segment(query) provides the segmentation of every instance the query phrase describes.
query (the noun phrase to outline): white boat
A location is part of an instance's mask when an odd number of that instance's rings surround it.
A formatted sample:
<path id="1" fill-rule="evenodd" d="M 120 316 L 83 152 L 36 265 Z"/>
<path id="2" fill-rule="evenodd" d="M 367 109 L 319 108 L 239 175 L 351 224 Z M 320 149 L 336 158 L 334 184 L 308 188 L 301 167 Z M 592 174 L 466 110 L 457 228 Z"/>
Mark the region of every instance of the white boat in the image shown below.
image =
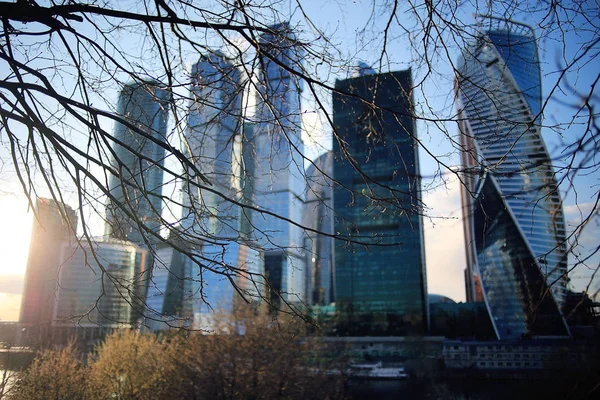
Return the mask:
<path id="1" fill-rule="evenodd" d="M 349 365 L 348 375 L 352 378 L 375 379 L 405 379 L 408 377 L 403 366 L 383 366 L 382 361 L 374 364 L 359 364 L 353 363 Z"/>

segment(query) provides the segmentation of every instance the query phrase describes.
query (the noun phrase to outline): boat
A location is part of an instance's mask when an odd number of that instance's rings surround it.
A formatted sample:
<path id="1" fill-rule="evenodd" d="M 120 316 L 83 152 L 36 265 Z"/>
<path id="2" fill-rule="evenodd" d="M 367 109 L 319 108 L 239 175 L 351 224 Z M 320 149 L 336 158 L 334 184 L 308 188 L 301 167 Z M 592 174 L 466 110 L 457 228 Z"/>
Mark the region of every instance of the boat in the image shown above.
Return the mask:
<path id="1" fill-rule="evenodd" d="M 408 375 L 402 365 L 392 365 L 384 366 L 381 361 L 376 363 L 350 363 L 348 371 L 348 376 L 351 378 L 374 379 L 384 379 L 399 380 L 406 379 Z"/>

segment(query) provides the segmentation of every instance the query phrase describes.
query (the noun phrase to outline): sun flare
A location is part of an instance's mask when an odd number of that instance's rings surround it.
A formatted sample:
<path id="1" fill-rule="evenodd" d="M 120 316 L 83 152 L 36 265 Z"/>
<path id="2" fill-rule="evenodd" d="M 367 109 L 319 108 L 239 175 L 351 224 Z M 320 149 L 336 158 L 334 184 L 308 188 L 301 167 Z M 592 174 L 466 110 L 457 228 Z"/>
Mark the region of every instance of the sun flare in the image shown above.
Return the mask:
<path id="1" fill-rule="evenodd" d="M 29 246 L 31 233 L 33 212 L 28 212 L 27 204 L 24 199 L 13 196 L 0 196 L 0 221 L 2 221 L 2 227 L 0 230 L 0 280 L 2 276 L 11 275 L 23 275 L 25 272 Z"/>

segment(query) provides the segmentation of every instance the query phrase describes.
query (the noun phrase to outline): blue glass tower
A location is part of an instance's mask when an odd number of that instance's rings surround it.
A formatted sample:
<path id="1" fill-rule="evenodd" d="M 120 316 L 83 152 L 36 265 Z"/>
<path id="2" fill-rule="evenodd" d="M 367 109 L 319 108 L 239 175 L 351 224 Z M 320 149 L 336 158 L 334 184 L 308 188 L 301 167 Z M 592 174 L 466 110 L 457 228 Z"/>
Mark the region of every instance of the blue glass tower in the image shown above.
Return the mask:
<path id="1" fill-rule="evenodd" d="M 561 200 L 550 159 L 541 134 L 541 75 L 536 39 L 531 28 L 511 21 L 488 18 L 489 27 L 483 29 L 473 46 L 467 48 L 459 62 L 456 86 L 460 123 L 464 185 L 462 195 L 465 217 L 465 234 L 467 250 L 467 299 L 474 300 L 474 281 L 480 281 L 496 335 L 501 339 L 517 338 L 524 335 L 547 336 L 568 336 L 568 330 L 560 311 L 566 293 L 567 263 L 565 227 Z"/>
<path id="2" fill-rule="evenodd" d="M 188 126 L 184 152 L 202 176 L 189 172 L 189 181 L 184 182 L 183 215 L 181 225 L 181 236 L 193 254 L 193 258 L 186 257 L 186 269 L 195 283 L 195 301 L 194 306 L 195 322 L 200 329 L 210 326 L 214 308 L 226 312 L 231 312 L 238 292 L 233 285 L 237 286 L 247 299 L 256 297 L 260 282 L 259 275 L 263 275 L 263 264 L 259 251 L 248 246 L 248 237 L 243 232 L 247 214 L 239 205 L 243 196 L 242 176 L 243 168 L 241 140 L 244 127 L 242 108 L 243 89 L 240 70 L 219 51 L 204 56 L 191 68 L 191 99 L 188 117 Z"/>
<path id="3" fill-rule="evenodd" d="M 156 87 L 152 81 L 148 83 L 131 83 L 124 86 L 120 93 L 117 106 L 117 114 L 125 119 L 128 124 L 115 122 L 114 131 L 114 142 L 111 165 L 117 174 L 112 174 L 109 179 L 109 192 L 114 199 L 109 199 L 106 208 L 106 234 L 115 239 L 127 240 L 138 244 L 158 242 L 157 238 L 149 232 L 159 234 L 162 206 L 163 172 L 161 168 L 164 164 L 165 150 L 159 143 L 166 141 L 168 110 L 168 93 Z"/>
<path id="4" fill-rule="evenodd" d="M 139 271 L 144 271 L 147 266 L 147 249 L 126 241 L 110 239 L 95 242 L 92 249 L 88 243 L 82 241 L 75 244 L 67 243 L 62 244 L 60 277 L 56 292 L 56 304 L 54 312 L 54 323 L 72 325 L 83 327 L 94 327 L 111 328 L 136 326 L 140 313 L 140 296 L 142 296 Z"/>
<path id="5" fill-rule="evenodd" d="M 264 252 L 266 272 L 274 302 L 281 296 L 286 302 L 295 303 L 304 301 L 305 273 L 302 229 L 290 223 L 284 219 L 300 224 L 304 207 L 303 198 L 305 187 L 303 159 L 303 144 L 301 136 L 301 123 L 300 96 L 302 88 L 302 81 L 279 64 L 284 65 L 291 69 L 300 70 L 303 52 L 288 24 L 282 24 L 270 27 L 273 33 L 262 34 L 259 41 L 261 49 L 259 77 L 258 81 L 256 122 L 253 127 L 252 140 L 252 148 L 247 150 L 254 155 L 253 176 L 253 203 L 263 209 L 283 218 L 279 218 L 263 213 L 255 213 L 251 219 L 257 241 Z"/>
<path id="6" fill-rule="evenodd" d="M 334 231 L 340 240 L 336 240 L 335 263 L 336 311 L 338 315 L 338 333 L 348 335 L 397 335 L 424 334 L 427 329 L 428 314 L 419 166 L 411 94 L 412 82 L 410 70 L 389 73 L 363 75 L 350 79 L 337 81 L 333 101 L 333 122 L 338 137 L 333 146 L 334 159 L 333 172 L 336 183 L 334 190 Z"/>

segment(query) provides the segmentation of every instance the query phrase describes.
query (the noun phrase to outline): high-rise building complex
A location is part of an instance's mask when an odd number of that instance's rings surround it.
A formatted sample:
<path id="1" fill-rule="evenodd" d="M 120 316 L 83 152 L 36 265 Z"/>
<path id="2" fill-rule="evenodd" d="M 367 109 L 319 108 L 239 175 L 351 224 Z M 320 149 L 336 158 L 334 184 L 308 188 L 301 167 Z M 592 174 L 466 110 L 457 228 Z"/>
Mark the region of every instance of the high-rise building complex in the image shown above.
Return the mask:
<path id="1" fill-rule="evenodd" d="M 215 309 L 231 311 L 237 292 L 233 286 L 232 281 L 244 291 L 247 281 L 239 277 L 254 277 L 258 281 L 263 272 L 262 260 L 258 251 L 248 246 L 248 236 L 243 233 L 243 224 L 249 214 L 238 205 L 242 200 L 243 187 L 242 176 L 243 165 L 242 156 L 243 110 L 242 106 L 243 90 L 240 70 L 221 53 L 215 52 L 201 58 L 192 68 L 191 98 L 184 152 L 201 175 L 196 177 L 190 172 L 190 181 L 184 183 L 183 215 L 181 224 L 182 234 L 194 254 L 192 258 L 187 257 L 189 274 L 194 277 L 198 299 L 194 311 L 200 324 L 209 324 Z M 257 294 L 249 288 L 244 294 L 251 297 Z"/>
<path id="2" fill-rule="evenodd" d="M 303 218 L 303 226 L 307 228 L 305 242 L 306 272 L 306 301 L 307 305 L 327 306 L 335 301 L 335 277 L 334 256 L 335 240 L 330 236 L 333 232 L 333 153 L 329 151 L 318 158 L 307 168 L 306 177 L 305 212 Z"/>
<path id="3" fill-rule="evenodd" d="M 53 320 L 55 325 L 73 325 L 79 327 L 100 327 L 104 329 L 136 326 L 141 313 L 145 298 L 143 277 L 147 264 L 147 250 L 130 242 L 113 239 L 95 241 L 92 245 L 83 240 L 76 244 L 65 243 L 57 248 L 61 249 L 59 288 L 56 295 L 56 303 Z"/>
<path id="4" fill-rule="evenodd" d="M 113 153 L 111 164 L 116 173 L 110 175 L 108 188 L 111 196 L 108 200 L 106 208 L 106 233 L 112 238 L 131 241 L 138 244 L 159 242 L 155 236 L 159 234 L 162 203 L 163 172 L 161 168 L 164 164 L 165 150 L 160 144 L 166 142 L 168 110 L 168 92 L 159 88 L 152 82 L 145 83 L 131 83 L 124 86 L 119 95 L 117 107 L 117 114 L 124 119 L 123 123 L 115 121 Z"/>
<path id="5" fill-rule="evenodd" d="M 184 253 L 173 247 L 173 243 L 181 249 L 187 249 L 186 244 L 172 234 L 167 243 L 158 244 L 154 254 L 151 278 L 148 283 L 148 289 L 146 299 L 143 326 L 154 331 L 191 326 L 193 314 L 193 301 L 194 297 L 192 279 L 190 275 L 191 263 Z"/>
<path id="6" fill-rule="evenodd" d="M 244 151 L 253 155 L 253 203 L 259 207 L 275 214 L 281 218 L 263 213 L 253 213 L 252 224 L 258 243 L 264 251 L 265 271 L 274 301 L 280 296 L 287 302 L 294 303 L 303 301 L 305 266 L 303 246 L 303 232 L 301 228 L 289 222 L 302 223 L 303 197 L 305 189 L 300 100 L 302 82 L 299 77 L 291 73 L 289 69 L 300 71 L 303 53 L 287 23 L 269 27 L 274 33 L 266 33 L 260 36 L 260 69 L 258 75 L 255 123 L 253 127 L 252 148 Z"/>
<path id="7" fill-rule="evenodd" d="M 63 242 L 74 242 L 77 222 L 76 212 L 68 206 L 49 199 L 39 198 L 36 202 L 36 211 L 34 219 L 24 285 L 20 314 L 20 323 L 25 327 L 49 326 L 52 322 L 60 265 L 61 250 Z"/>
<path id="8" fill-rule="evenodd" d="M 425 333 L 428 325 L 428 314 L 420 180 L 416 135 L 411 92 L 412 87 L 411 70 L 379 74 L 365 74 L 349 79 L 337 81 L 333 99 L 333 123 L 338 136 L 333 143 L 334 162 L 333 169 L 336 184 L 333 192 L 334 218 L 334 231 L 336 236 L 335 265 L 336 311 L 339 315 L 338 332 L 348 335 L 404 335 Z"/>
<path id="9" fill-rule="evenodd" d="M 487 17 L 474 44 L 465 49 L 458 65 L 456 81 L 456 92 L 459 110 L 464 185 L 462 189 L 467 255 L 467 300 L 474 301 L 479 284 L 489 310 L 496 334 L 501 339 L 517 338 L 524 335 L 545 336 L 563 336 L 569 333 L 560 311 L 566 293 L 567 263 L 565 229 L 561 200 L 550 159 L 541 134 L 542 105 L 541 72 L 536 39 L 532 28 L 515 22 Z"/>

